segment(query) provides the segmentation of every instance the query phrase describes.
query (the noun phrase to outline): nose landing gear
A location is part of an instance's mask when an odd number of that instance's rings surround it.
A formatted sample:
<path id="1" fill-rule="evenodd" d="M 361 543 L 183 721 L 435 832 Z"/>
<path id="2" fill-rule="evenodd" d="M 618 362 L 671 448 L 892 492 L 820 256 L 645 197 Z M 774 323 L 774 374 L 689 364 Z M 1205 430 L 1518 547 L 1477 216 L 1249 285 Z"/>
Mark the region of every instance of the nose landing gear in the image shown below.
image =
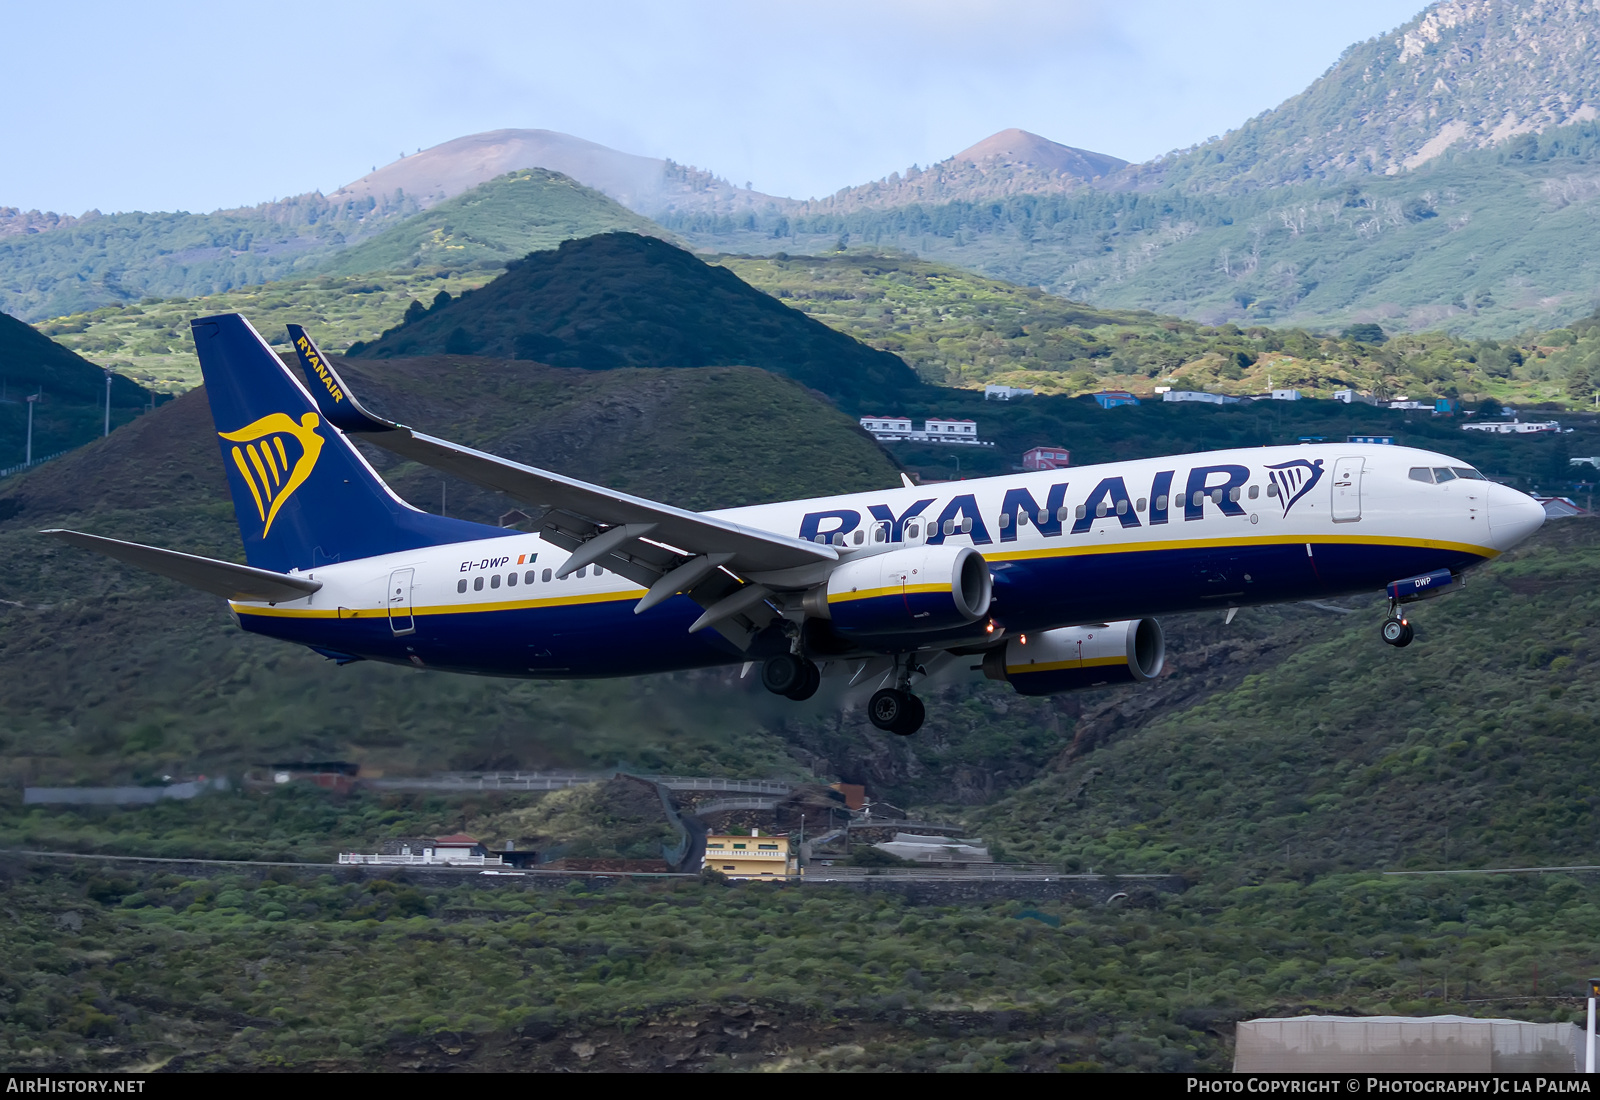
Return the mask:
<path id="1" fill-rule="evenodd" d="M 1381 635 L 1385 643 L 1397 648 L 1404 648 L 1414 640 L 1414 630 L 1408 620 L 1402 615 L 1397 607 L 1391 606 L 1389 617 L 1381 625 Z"/>

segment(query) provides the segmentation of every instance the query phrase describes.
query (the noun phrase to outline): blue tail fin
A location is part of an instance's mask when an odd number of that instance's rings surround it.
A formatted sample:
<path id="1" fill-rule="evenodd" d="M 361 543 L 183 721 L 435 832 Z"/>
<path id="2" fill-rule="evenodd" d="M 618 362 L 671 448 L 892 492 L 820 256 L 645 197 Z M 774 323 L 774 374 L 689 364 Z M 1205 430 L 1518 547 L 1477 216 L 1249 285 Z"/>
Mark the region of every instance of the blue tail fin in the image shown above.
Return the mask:
<path id="1" fill-rule="evenodd" d="M 236 313 L 193 320 L 192 327 L 247 559 L 250 565 L 282 572 L 433 545 L 493 537 L 500 529 L 425 513 L 400 500 L 339 431 L 323 422 L 310 395 L 248 322 Z"/>

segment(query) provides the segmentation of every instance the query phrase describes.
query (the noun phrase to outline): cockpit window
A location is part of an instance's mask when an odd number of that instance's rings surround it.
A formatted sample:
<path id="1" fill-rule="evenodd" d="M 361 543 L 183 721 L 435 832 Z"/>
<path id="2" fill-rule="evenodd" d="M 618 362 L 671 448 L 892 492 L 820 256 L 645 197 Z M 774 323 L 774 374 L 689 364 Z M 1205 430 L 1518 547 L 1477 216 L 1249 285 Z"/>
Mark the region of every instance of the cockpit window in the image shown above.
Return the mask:
<path id="1" fill-rule="evenodd" d="M 1456 476 L 1463 479 L 1478 480 L 1488 480 L 1485 476 L 1475 469 L 1468 467 L 1453 467 L 1452 470 Z"/>
<path id="2" fill-rule="evenodd" d="M 1443 467 L 1433 468 L 1436 483 L 1444 483 L 1456 479 L 1457 475 L 1449 468 Z"/>
<path id="3" fill-rule="evenodd" d="M 1409 475 L 1409 479 L 1425 483 L 1432 484 L 1434 480 L 1433 476 L 1433 472 L 1430 468 L 1422 467 L 1410 468 Z"/>

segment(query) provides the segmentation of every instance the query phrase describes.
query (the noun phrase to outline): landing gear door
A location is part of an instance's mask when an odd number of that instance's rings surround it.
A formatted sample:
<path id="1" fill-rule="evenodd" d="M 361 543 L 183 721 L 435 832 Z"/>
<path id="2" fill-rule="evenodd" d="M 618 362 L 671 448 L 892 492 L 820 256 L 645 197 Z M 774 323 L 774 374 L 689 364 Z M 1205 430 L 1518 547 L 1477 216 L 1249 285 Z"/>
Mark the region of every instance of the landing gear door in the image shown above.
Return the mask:
<path id="1" fill-rule="evenodd" d="M 1335 462 L 1332 484 L 1332 521 L 1337 522 L 1352 522 L 1361 520 L 1361 483 L 1364 466 L 1363 457 L 1339 457 Z"/>
<path id="2" fill-rule="evenodd" d="M 396 636 L 410 635 L 415 632 L 412 604 L 412 594 L 414 570 L 410 568 L 394 570 L 389 579 L 387 593 L 388 615 L 392 633 Z"/>

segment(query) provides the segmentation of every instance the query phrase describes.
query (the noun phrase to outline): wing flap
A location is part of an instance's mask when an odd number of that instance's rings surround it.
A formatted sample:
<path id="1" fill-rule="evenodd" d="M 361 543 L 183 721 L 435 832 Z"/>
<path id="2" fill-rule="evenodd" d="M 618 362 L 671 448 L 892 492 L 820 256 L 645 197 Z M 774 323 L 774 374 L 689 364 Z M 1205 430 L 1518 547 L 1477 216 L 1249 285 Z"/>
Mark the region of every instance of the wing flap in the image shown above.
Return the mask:
<path id="1" fill-rule="evenodd" d="M 232 600 L 255 602 L 286 602 L 301 599 L 323 587 L 320 581 L 277 573 L 269 570 L 63 529 L 49 529 L 40 533 L 66 543 L 104 555 L 206 592 Z"/>

